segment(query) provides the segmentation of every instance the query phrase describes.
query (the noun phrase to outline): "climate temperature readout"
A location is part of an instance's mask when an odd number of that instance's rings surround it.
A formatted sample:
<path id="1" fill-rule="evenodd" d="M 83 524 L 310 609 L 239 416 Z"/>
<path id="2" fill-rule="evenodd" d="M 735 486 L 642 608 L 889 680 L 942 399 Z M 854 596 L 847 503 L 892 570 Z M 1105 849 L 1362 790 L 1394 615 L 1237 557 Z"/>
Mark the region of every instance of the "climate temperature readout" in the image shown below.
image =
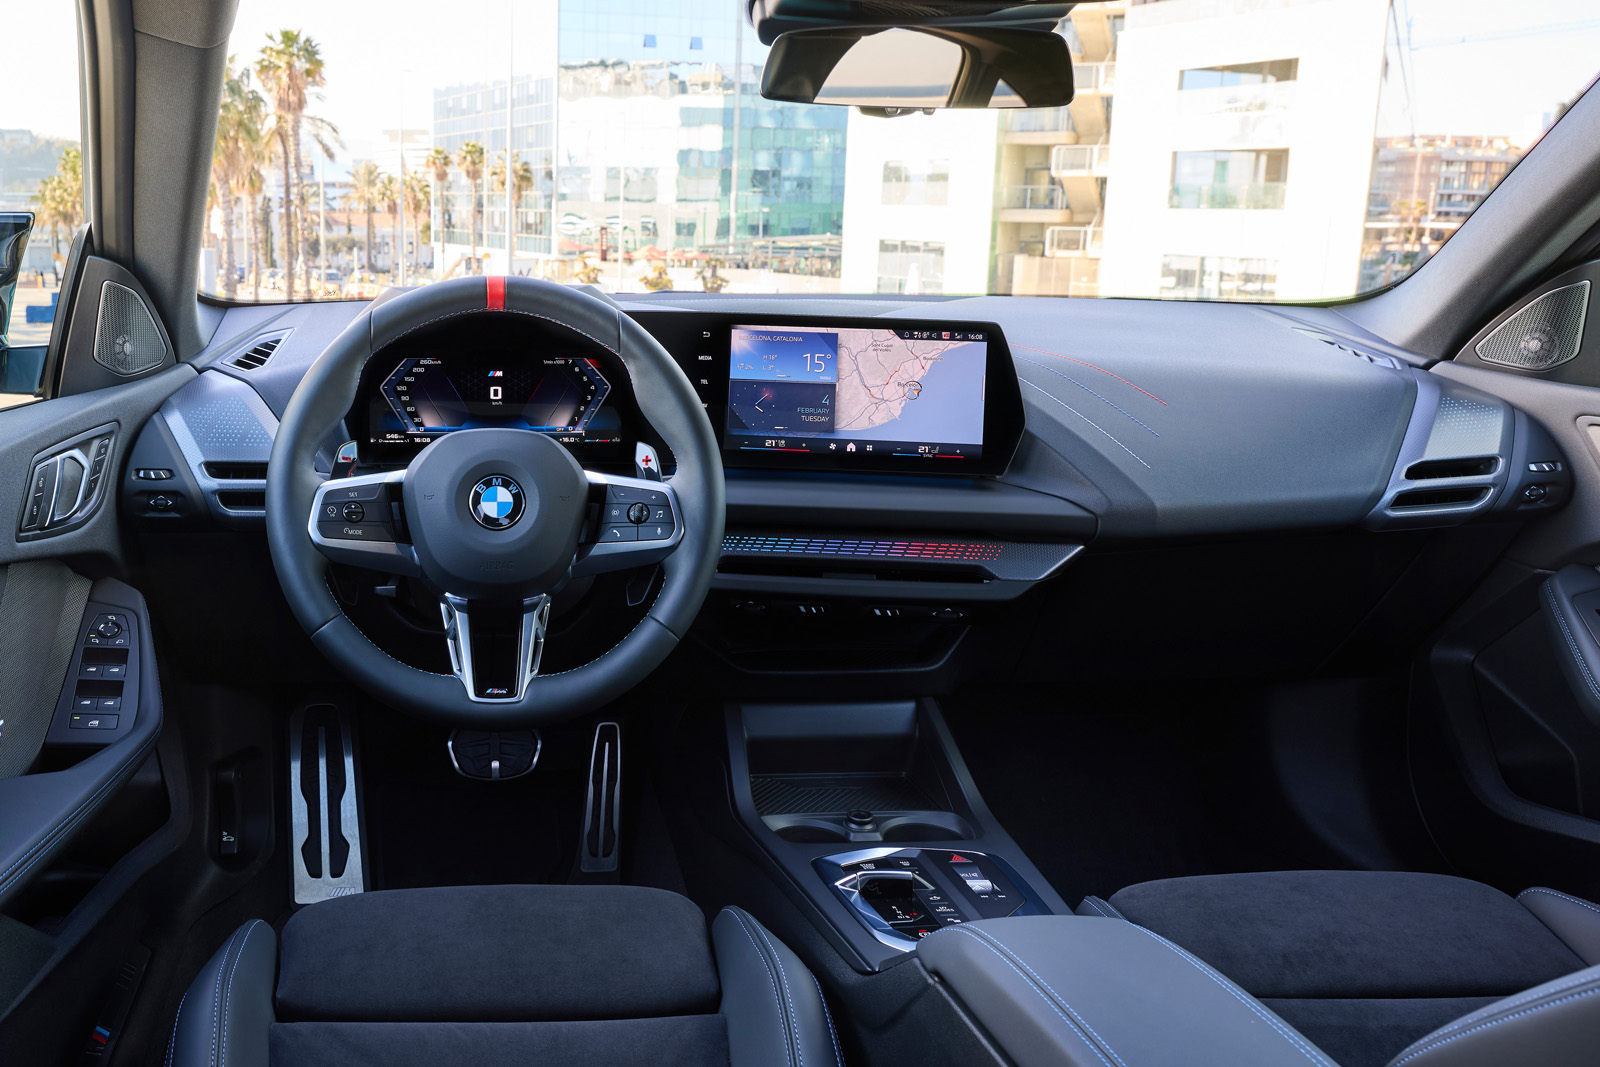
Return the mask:
<path id="1" fill-rule="evenodd" d="M 500 359 L 489 357 L 448 358 L 422 357 L 404 359 L 382 383 L 381 395 L 407 437 L 436 435 L 460 429 L 488 427 L 516 427 L 556 434 L 582 434 L 601 407 L 611 387 L 594 361 L 582 358 Z"/>

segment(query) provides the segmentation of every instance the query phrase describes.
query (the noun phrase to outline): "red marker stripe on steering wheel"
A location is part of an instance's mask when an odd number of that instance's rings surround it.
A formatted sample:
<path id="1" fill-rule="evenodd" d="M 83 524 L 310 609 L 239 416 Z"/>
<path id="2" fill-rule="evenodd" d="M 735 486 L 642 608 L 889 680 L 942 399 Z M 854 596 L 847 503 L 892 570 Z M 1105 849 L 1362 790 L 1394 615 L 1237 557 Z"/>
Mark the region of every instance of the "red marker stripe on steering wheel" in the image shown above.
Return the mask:
<path id="1" fill-rule="evenodd" d="M 486 307 L 491 310 L 503 310 L 505 306 L 505 276 L 487 276 L 487 298 Z"/>

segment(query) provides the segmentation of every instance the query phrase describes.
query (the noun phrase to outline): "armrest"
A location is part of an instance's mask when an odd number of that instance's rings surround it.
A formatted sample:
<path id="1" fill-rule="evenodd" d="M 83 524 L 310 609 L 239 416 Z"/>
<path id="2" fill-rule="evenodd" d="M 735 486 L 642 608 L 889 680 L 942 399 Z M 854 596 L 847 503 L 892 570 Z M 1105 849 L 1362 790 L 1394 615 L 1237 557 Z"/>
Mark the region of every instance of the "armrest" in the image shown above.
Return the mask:
<path id="1" fill-rule="evenodd" d="M 1144 928 L 1116 919 L 1069 916 L 1021 916 L 946 927 L 921 942 L 915 952 L 926 969 L 933 974 L 1018 1067 L 1164 1067 L 1174 1064 L 1244 1067 L 1335 1067 L 1330 1059 L 1272 1011 L 1193 955 Z"/>

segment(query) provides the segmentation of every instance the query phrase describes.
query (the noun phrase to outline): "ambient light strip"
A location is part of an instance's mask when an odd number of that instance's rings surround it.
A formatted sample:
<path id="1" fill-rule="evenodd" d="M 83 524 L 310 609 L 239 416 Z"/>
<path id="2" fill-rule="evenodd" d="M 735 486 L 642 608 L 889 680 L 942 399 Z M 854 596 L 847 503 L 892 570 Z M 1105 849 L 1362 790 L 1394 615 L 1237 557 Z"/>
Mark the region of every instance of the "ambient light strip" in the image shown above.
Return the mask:
<path id="1" fill-rule="evenodd" d="M 998 561 L 1004 549 L 1003 544 L 992 542 L 939 541 L 891 541 L 786 537 L 730 534 L 724 536 L 722 546 L 724 554 L 807 555 L 983 562 Z"/>

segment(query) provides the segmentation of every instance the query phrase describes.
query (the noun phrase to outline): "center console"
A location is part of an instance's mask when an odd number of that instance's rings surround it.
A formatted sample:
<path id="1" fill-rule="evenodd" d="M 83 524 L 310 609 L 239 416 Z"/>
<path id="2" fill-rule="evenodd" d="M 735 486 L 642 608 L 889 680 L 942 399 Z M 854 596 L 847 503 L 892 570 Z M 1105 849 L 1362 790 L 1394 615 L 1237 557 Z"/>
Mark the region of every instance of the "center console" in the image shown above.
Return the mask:
<path id="1" fill-rule="evenodd" d="M 817 926 L 854 969 L 869 974 L 904 959 L 921 941 L 940 929 L 979 920 L 1018 915 L 1068 915 L 1072 912 L 988 811 L 933 700 L 850 704 L 746 704 L 729 706 L 726 719 L 732 797 L 739 821 L 751 833 L 790 891 L 814 913 Z"/>

